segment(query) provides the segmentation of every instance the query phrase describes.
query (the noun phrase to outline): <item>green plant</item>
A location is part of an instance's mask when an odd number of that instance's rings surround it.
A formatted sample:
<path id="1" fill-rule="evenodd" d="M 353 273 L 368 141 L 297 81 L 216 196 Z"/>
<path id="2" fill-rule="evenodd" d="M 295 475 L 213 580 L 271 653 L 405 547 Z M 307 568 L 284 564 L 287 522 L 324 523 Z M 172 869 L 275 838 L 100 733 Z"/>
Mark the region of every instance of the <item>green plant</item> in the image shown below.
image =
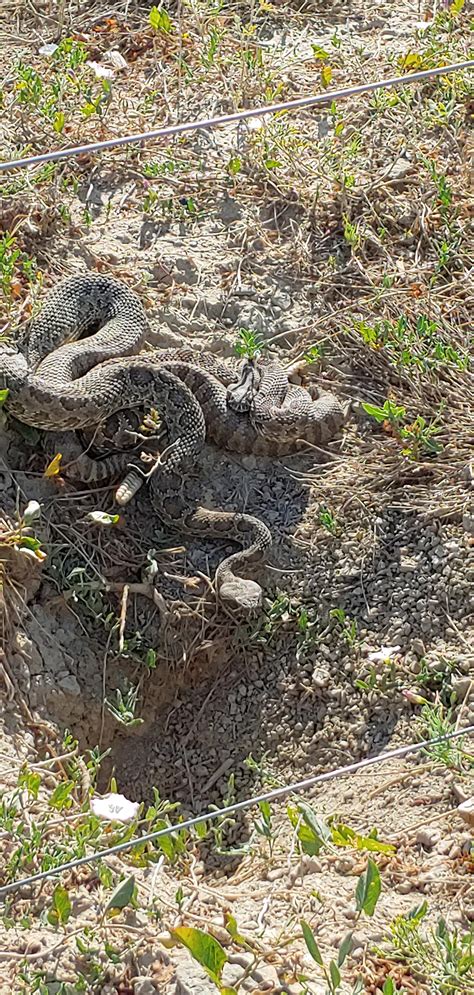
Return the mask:
<path id="1" fill-rule="evenodd" d="M 439 919 L 436 927 L 421 928 L 428 911 L 428 906 L 426 901 L 406 915 L 397 916 L 391 923 L 388 939 L 390 956 L 409 965 L 413 972 L 422 980 L 429 981 L 430 995 L 467 995 L 474 992 L 473 970 L 474 964 L 473 935 L 471 930 L 463 934 L 454 928 L 449 928 L 443 918 Z M 385 949 L 383 955 L 388 956 Z"/>
<path id="2" fill-rule="evenodd" d="M 264 347 L 264 340 L 259 333 L 249 329 L 241 328 L 238 332 L 237 341 L 234 346 L 234 350 L 237 356 L 241 357 L 245 357 L 251 360 L 259 357 Z"/>
<path id="3" fill-rule="evenodd" d="M 369 324 L 362 320 L 353 320 L 352 326 L 371 349 L 383 350 L 390 362 L 398 368 L 413 369 L 422 372 L 426 372 L 452 366 L 462 369 L 467 369 L 470 361 L 469 354 L 454 347 L 446 338 L 446 334 L 436 321 L 421 313 L 415 319 L 403 314 L 395 322 L 386 319 Z"/>
<path id="4" fill-rule="evenodd" d="M 340 636 L 350 647 L 354 647 L 356 645 L 358 636 L 358 628 L 356 620 L 348 618 L 344 609 L 340 608 L 334 608 L 329 611 L 329 617 L 335 619 L 337 623 Z"/>
<path id="5" fill-rule="evenodd" d="M 18 247 L 16 235 L 12 232 L 7 231 L 0 236 L 0 287 L 9 305 L 14 298 L 19 296 L 21 285 L 20 281 L 23 276 L 30 282 L 34 282 L 38 277 L 36 260 L 25 253 Z"/>
<path id="6" fill-rule="evenodd" d="M 423 454 L 436 455 L 442 451 L 443 447 L 441 443 L 434 438 L 442 429 L 434 422 L 428 422 L 419 414 L 412 423 L 404 424 L 406 416 L 406 410 L 404 406 L 395 404 L 391 399 L 387 399 L 382 407 L 366 403 L 362 403 L 363 410 L 380 424 L 388 426 L 402 445 L 402 455 L 418 461 Z"/>
<path id="7" fill-rule="evenodd" d="M 168 34 L 173 30 L 173 23 L 168 13 L 162 4 L 158 6 L 153 6 L 149 13 L 149 22 L 152 29 L 157 32 Z"/>
<path id="8" fill-rule="evenodd" d="M 337 519 L 333 513 L 326 506 L 322 506 L 319 511 L 319 520 L 321 525 L 329 532 L 334 535 L 339 531 L 339 527 Z"/>
<path id="9" fill-rule="evenodd" d="M 356 889 L 356 907 L 358 914 L 358 919 L 363 912 L 372 917 L 381 892 L 381 879 L 379 870 L 375 862 L 369 859 L 367 863 L 367 869 L 359 878 Z"/>
<path id="10" fill-rule="evenodd" d="M 139 686 L 128 685 L 125 689 L 123 694 L 120 689 L 116 689 L 116 703 L 106 699 L 105 703 L 108 710 L 119 723 L 128 727 L 134 727 L 143 723 L 143 719 L 135 716 L 139 691 Z"/>
<path id="11" fill-rule="evenodd" d="M 441 703 L 437 704 L 426 703 L 421 709 L 419 725 L 420 736 L 424 739 L 436 739 L 455 731 L 455 724 L 452 719 L 451 710 L 446 708 Z M 455 740 L 438 743 L 425 748 L 424 753 L 432 759 L 448 767 L 461 771 L 474 766 L 474 757 L 464 751 L 462 737 Z"/>
<path id="12" fill-rule="evenodd" d="M 309 856 L 316 856 L 323 850 L 334 853 L 340 848 L 347 848 L 356 850 L 391 854 L 395 852 L 395 847 L 379 840 L 375 829 L 367 836 L 363 836 L 355 831 L 350 827 L 333 818 L 323 819 L 315 813 L 311 806 L 304 802 L 288 803 L 287 814 L 294 831 L 301 851 Z"/>
<path id="13" fill-rule="evenodd" d="M 5 546 L 21 552 L 35 560 L 43 562 L 47 555 L 42 546 L 41 540 L 37 538 L 34 531 L 33 524 L 41 515 L 41 506 L 35 501 L 30 501 L 23 513 L 19 515 L 16 523 L 3 522 L 3 528 L 0 534 L 0 546 Z M 8 388 L 0 392 L 0 409 L 8 394 Z"/>
<path id="14" fill-rule="evenodd" d="M 352 249 L 356 249 L 360 247 L 361 241 L 361 234 L 357 223 L 351 222 L 347 215 L 343 215 L 343 231 L 345 240 Z"/>
<path id="15" fill-rule="evenodd" d="M 315 344 L 310 347 L 303 355 L 303 359 L 306 363 L 311 364 L 319 361 L 323 357 L 324 353 L 324 348 L 322 344 Z"/>
<path id="16" fill-rule="evenodd" d="M 327 985 L 327 995 L 337 995 L 341 990 L 341 986 L 342 978 L 340 970 L 352 948 L 352 933 L 348 933 L 342 942 L 339 948 L 338 955 L 336 960 L 331 960 L 328 965 L 324 961 L 312 929 L 308 923 L 301 919 L 300 924 L 307 949 L 314 962 L 321 968 Z M 351 995 L 359 995 L 363 990 L 363 984 L 362 979 L 358 979 L 352 989 Z M 305 991 L 311 991 L 305 987 Z"/>
<path id="17" fill-rule="evenodd" d="M 269 849 L 269 856 L 272 857 L 273 853 L 275 838 L 275 833 L 272 821 L 271 805 L 265 801 L 261 801 L 258 806 L 260 811 L 260 818 L 254 819 L 254 825 L 255 831 L 267 841 Z"/>

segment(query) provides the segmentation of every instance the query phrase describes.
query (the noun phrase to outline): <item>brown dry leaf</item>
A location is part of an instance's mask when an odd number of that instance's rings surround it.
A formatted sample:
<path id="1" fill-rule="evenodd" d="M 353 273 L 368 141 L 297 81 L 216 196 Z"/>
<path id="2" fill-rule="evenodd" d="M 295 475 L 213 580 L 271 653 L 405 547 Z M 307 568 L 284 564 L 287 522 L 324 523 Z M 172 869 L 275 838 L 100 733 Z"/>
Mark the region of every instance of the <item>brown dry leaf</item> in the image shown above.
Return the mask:
<path id="1" fill-rule="evenodd" d="M 22 290 L 22 286 L 20 280 L 15 279 L 10 282 L 10 292 L 13 297 L 18 298 L 21 296 Z"/>

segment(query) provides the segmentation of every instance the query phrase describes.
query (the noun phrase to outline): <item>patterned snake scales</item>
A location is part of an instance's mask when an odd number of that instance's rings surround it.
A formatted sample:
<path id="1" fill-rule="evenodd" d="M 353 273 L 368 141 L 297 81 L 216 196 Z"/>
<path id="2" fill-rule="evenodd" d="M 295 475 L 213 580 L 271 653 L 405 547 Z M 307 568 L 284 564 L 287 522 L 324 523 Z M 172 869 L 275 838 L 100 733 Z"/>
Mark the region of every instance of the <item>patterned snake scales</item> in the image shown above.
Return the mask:
<path id="1" fill-rule="evenodd" d="M 231 538 L 244 548 L 222 561 L 215 574 L 219 599 L 231 607 L 249 610 L 261 604 L 262 590 L 256 582 L 238 576 L 261 561 L 271 542 L 271 533 L 261 520 L 247 514 L 209 510 L 188 501 L 185 494 L 186 472 L 195 462 L 207 436 L 216 446 L 237 452 L 279 456 L 298 449 L 308 442 L 319 447 L 335 436 L 343 424 L 343 411 L 337 399 L 328 393 L 313 401 L 306 390 L 289 384 L 285 372 L 275 365 L 258 368 L 246 363 L 240 375 L 215 358 L 190 351 L 156 351 L 139 354 L 148 330 L 146 315 L 138 297 L 127 286 L 107 276 L 87 274 L 69 278 L 47 294 L 41 312 L 31 320 L 15 346 L 0 344 L 0 387 L 9 389 L 6 407 L 19 421 L 46 430 L 77 430 L 101 425 L 116 412 L 140 406 L 157 409 L 166 426 L 168 444 L 149 475 L 153 507 L 160 519 L 186 533 Z M 102 479 L 130 464 L 130 453 L 95 461 L 86 455 L 76 460 L 74 475 L 85 480 Z M 137 489 L 141 481 L 138 468 L 129 473 L 116 493 L 117 502 L 124 504 Z"/>

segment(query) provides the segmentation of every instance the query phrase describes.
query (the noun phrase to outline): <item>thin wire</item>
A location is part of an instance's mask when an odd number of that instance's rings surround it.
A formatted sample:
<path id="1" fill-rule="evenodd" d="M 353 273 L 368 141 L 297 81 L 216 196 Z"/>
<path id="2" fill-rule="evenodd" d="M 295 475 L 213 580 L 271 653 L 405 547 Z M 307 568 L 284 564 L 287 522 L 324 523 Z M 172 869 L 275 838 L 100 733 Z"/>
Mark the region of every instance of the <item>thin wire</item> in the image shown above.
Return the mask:
<path id="1" fill-rule="evenodd" d="M 445 75 L 465 69 L 474 68 L 474 60 L 468 60 L 463 62 L 434 68 L 410 74 L 357 85 L 344 89 L 329 91 L 316 95 L 300 98 L 290 101 L 249 109 L 218 117 L 197 120 L 164 127 L 154 130 L 55 151 L 0 163 L 0 172 L 30 166 L 130 144 L 135 144 L 161 137 L 165 137 L 189 131 L 206 129 L 283 111 L 288 111 L 343 99 L 356 95 L 377 90 L 419 81 L 435 76 Z"/>
<path id="2" fill-rule="evenodd" d="M 11 883 L 0 888 L 0 898 L 5 895 L 22 887 L 49 877 L 60 874 L 64 871 L 129 850 L 135 847 L 190 828 L 200 823 L 211 821 L 246 809 L 263 802 L 268 802 L 295 793 L 345 774 L 356 772 L 364 768 L 390 759 L 403 757 L 409 753 L 418 751 L 474 732 L 474 724 L 462 730 L 458 730 L 442 736 L 412 744 L 323 773 L 301 781 L 290 784 L 228 806 L 202 814 L 152 833 L 137 837 L 83 857 L 73 859 L 56 867 L 35 874 Z"/>

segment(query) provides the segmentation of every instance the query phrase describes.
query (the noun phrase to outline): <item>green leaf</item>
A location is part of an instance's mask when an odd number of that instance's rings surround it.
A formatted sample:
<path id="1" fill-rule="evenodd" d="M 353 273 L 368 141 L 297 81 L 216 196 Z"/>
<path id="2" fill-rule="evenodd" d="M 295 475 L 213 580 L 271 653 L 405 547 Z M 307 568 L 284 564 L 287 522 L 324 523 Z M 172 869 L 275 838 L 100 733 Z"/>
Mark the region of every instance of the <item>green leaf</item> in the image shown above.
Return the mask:
<path id="1" fill-rule="evenodd" d="M 281 162 L 275 159 L 271 158 L 267 159 L 266 159 L 264 163 L 266 168 L 270 170 L 275 169 L 281 166 Z"/>
<path id="2" fill-rule="evenodd" d="M 387 415 L 386 411 L 382 408 L 368 403 L 363 402 L 362 405 L 363 410 L 370 416 L 375 418 L 378 423 L 380 423 L 386 420 Z"/>
<path id="3" fill-rule="evenodd" d="M 96 111 L 96 107 L 94 103 L 90 102 L 86 102 L 81 108 L 81 112 L 86 118 L 92 116 Z"/>
<path id="4" fill-rule="evenodd" d="M 395 991 L 394 983 L 392 978 L 388 977 L 385 981 L 382 991 L 383 995 L 394 995 Z"/>
<path id="5" fill-rule="evenodd" d="M 160 5 L 161 7 L 153 6 L 149 14 L 149 23 L 153 30 L 166 33 L 170 33 L 172 29 L 172 22 L 166 10 Z"/>
<path id="6" fill-rule="evenodd" d="M 249 946 L 248 942 L 245 938 L 239 931 L 236 919 L 231 914 L 224 912 L 225 928 L 236 944 L 248 947 Z"/>
<path id="7" fill-rule="evenodd" d="M 23 535 L 18 538 L 17 544 L 19 548 L 25 548 L 35 552 L 40 548 L 41 543 L 37 538 L 30 536 Z"/>
<path id="8" fill-rule="evenodd" d="M 426 915 L 428 910 L 428 904 L 425 899 L 420 905 L 415 907 L 409 911 L 406 918 L 413 923 L 420 923 Z"/>
<path id="9" fill-rule="evenodd" d="M 0 407 L 1 409 L 4 405 L 6 400 L 7 400 L 9 394 L 9 390 L 10 389 L 7 388 L 0 390 Z"/>
<path id="10" fill-rule="evenodd" d="M 113 909 L 123 909 L 130 903 L 135 889 L 135 877 L 132 875 L 119 884 L 110 898 L 104 910 L 107 911 Z"/>
<path id="11" fill-rule="evenodd" d="M 402 69 L 420 69 L 423 65 L 423 59 L 420 53 L 414 52 L 408 52 L 399 62 Z"/>
<path id="12" fill-rule="evenodd" d="M 212 936 L 197 928 L 181 926 L 172 931 L 172 935 L 178 939 L 190 952 L 192 956 L 203 968 L 215 984 L 219 987 L 223 968 L 227 961 L 227 956 L 221 944 Z"/>
<path id="13" fill-rule="evenodd" d="M 208 825 L 206 821 L 201 821 L 203 822 L 196 823 L 193 828 L 197 835 L 200 840 L 204 839 L 208 834 L 209 830 Z"/>
<path id="14" fill-rule="evenodd" d="M 228 166 L 227 164 L 227 169 L 230 175 L 235 175 L 240 172 L 242 166 L 242 162 L 240 158 L 236 157 L 232 157 L 229 161 Z"/>
<path id="15" fill-rule="evenodd" d="M 341 979 L 341 975 L 338 967 L 334 961 L 331 961 L 329 967 L 329 971 L 331 979 L 334 989 L 336 989 L 340 985 Z"/>
<path id="16" fill-rule="evenodd" d="M 381 878 L 377 865 L 369 858 L 366 871 L 361 875 L 358 881 L 356 889 L 356 905 L 357 911 L 363 911 L 371 917 L 374 913 L 375 909 L 381 890 Z"/>
<path id="17" fill-rule="evenodd" d="M 157 655 L 155 650 L 152 647 L 147 650 L 146 658 L 145 662 L 147 667 L 151 670 L 156 668 Z"/>
<path id="18" fill-rule="evenodd" d="M 396 852 L 396 846 L 384 843 L 372 837 L 361 836 L 349 827 L 343 824 L 336 824 L 331 826 L 331 833 L 333 843 L 338 846 L 349 846 L 357 849 L 389 854 Z"/>
<path id="19" fill-rule="evenodd" d="M 325 822 L 317 816 L 310 806 L 303 802 L 297 803 L 297 809 L 302 816 L 305 824 L 312 834 L 314 845 L 318 847 L 315 851 L 316 855 L 324 844 L 328 843 L 331 839 L 331 830 Z"/>
<path id="20" fill-rule="evenodd" d="M 59 784 L 54 791 L 49 800 L 49 806 L 60 811 L 64 808 L 69 808 L 72 803 L 70 796 L 76 784 L 72 781 L 66 781 Z"/>
<path id="21" fill-rule="evenodd" d="M 308 923 L 301 919 L 300 924 L 308 951 L 313 959 L 319 966 L 323 966 L 323 960 L 312 930 Z"/>
<path id="22" fill-rule="evenodd" d="M 394 845 L 385 843 L 371 837 L 360 836 L 356 833 L 356 845 L 358 850 L 366 850 L 386 854 L 391 854 L 396 852 L 396 848 Z"/>
<path id="23" fill-rule="evenodd" d="M 174 862 L 177 855 L 177 849 L 175 843 L 175 838 L 174 834 L 169 834 L 161 837 L 156 840 L 156 843 L 159 849 L 163 852 L 170 862 Z M 158 831 L 168 828 L 169 823 L 161 818 L 154 823 L 153 830 Z"/>
<path id="24" fill-rule="evenodd" d="M 329 57 L 329 53 L 317 44 L 311 44 L 312 51 L 315 59 L 317 60 L 326 61 Z"/>
<path id="25" fill-rule="evenodd" d="M 56 133 L 60 133 L 63 131 L 65 123 L 65 114 L 61 111 L 55 115 L 53 122 L 53 127 Z"/>
<path id="26" fill-rule="evenodd" d="M 266 825 L 270 825 L 271 821 L 271 807 L 268 801 L 263 801 L 259 803 L 259 808 L 262 815 L 264 821 Z"/>
<path id="27" fill-rule="evenodd" d="M 321 70 L 321 82 L 323 87 L 326 88 L 328 87 L 332 79 L 333 73 L 331 67 L 328 65 L 324 65 Z"/>
<path id="28" fill-rule="evenodd" d="M 352 932 L 349 932 L 344 939 L 341 944 L 339 948 L 338 954 L 337 961 L 338 966 L 341 967 L 344 963 L 344 962 L 352 947 L 353 942 L 352 937 L 353 936 Z"/>
<path id="29" fill-rule="evenodd" d="M 292 825 L 297 829 L 297 837 L 305 854 L 312 856 L 318 855 L 322 847 L 330 836 L 329 828 L 317 818 L 310 808 L 303 803 L 299 803 L 296 808 L 288 804 L 287 812 Z M 301 816 L 303 816 L 304 822 L 301 824 Z"/>
<path id="30" fill-rule="evenodd" d="M 71 904 L 67 890 L 59 884 L 54 890 L 52 898 L 53 899 L 52 906 L 47 917 L 51 925 L 55 926 L 59 924 L 64 925 L 67 923 L 71 913 Z"/>
<path id="31" fill-rule="evenodd" d="M 19 787 L 26 788 L 30 796 L 37 800 L 40 784 L 41 786 L 41 776 L 38 772 L 34 772 L 28 769 L 26 763 L 21 770 L 17 782 Z"/>

